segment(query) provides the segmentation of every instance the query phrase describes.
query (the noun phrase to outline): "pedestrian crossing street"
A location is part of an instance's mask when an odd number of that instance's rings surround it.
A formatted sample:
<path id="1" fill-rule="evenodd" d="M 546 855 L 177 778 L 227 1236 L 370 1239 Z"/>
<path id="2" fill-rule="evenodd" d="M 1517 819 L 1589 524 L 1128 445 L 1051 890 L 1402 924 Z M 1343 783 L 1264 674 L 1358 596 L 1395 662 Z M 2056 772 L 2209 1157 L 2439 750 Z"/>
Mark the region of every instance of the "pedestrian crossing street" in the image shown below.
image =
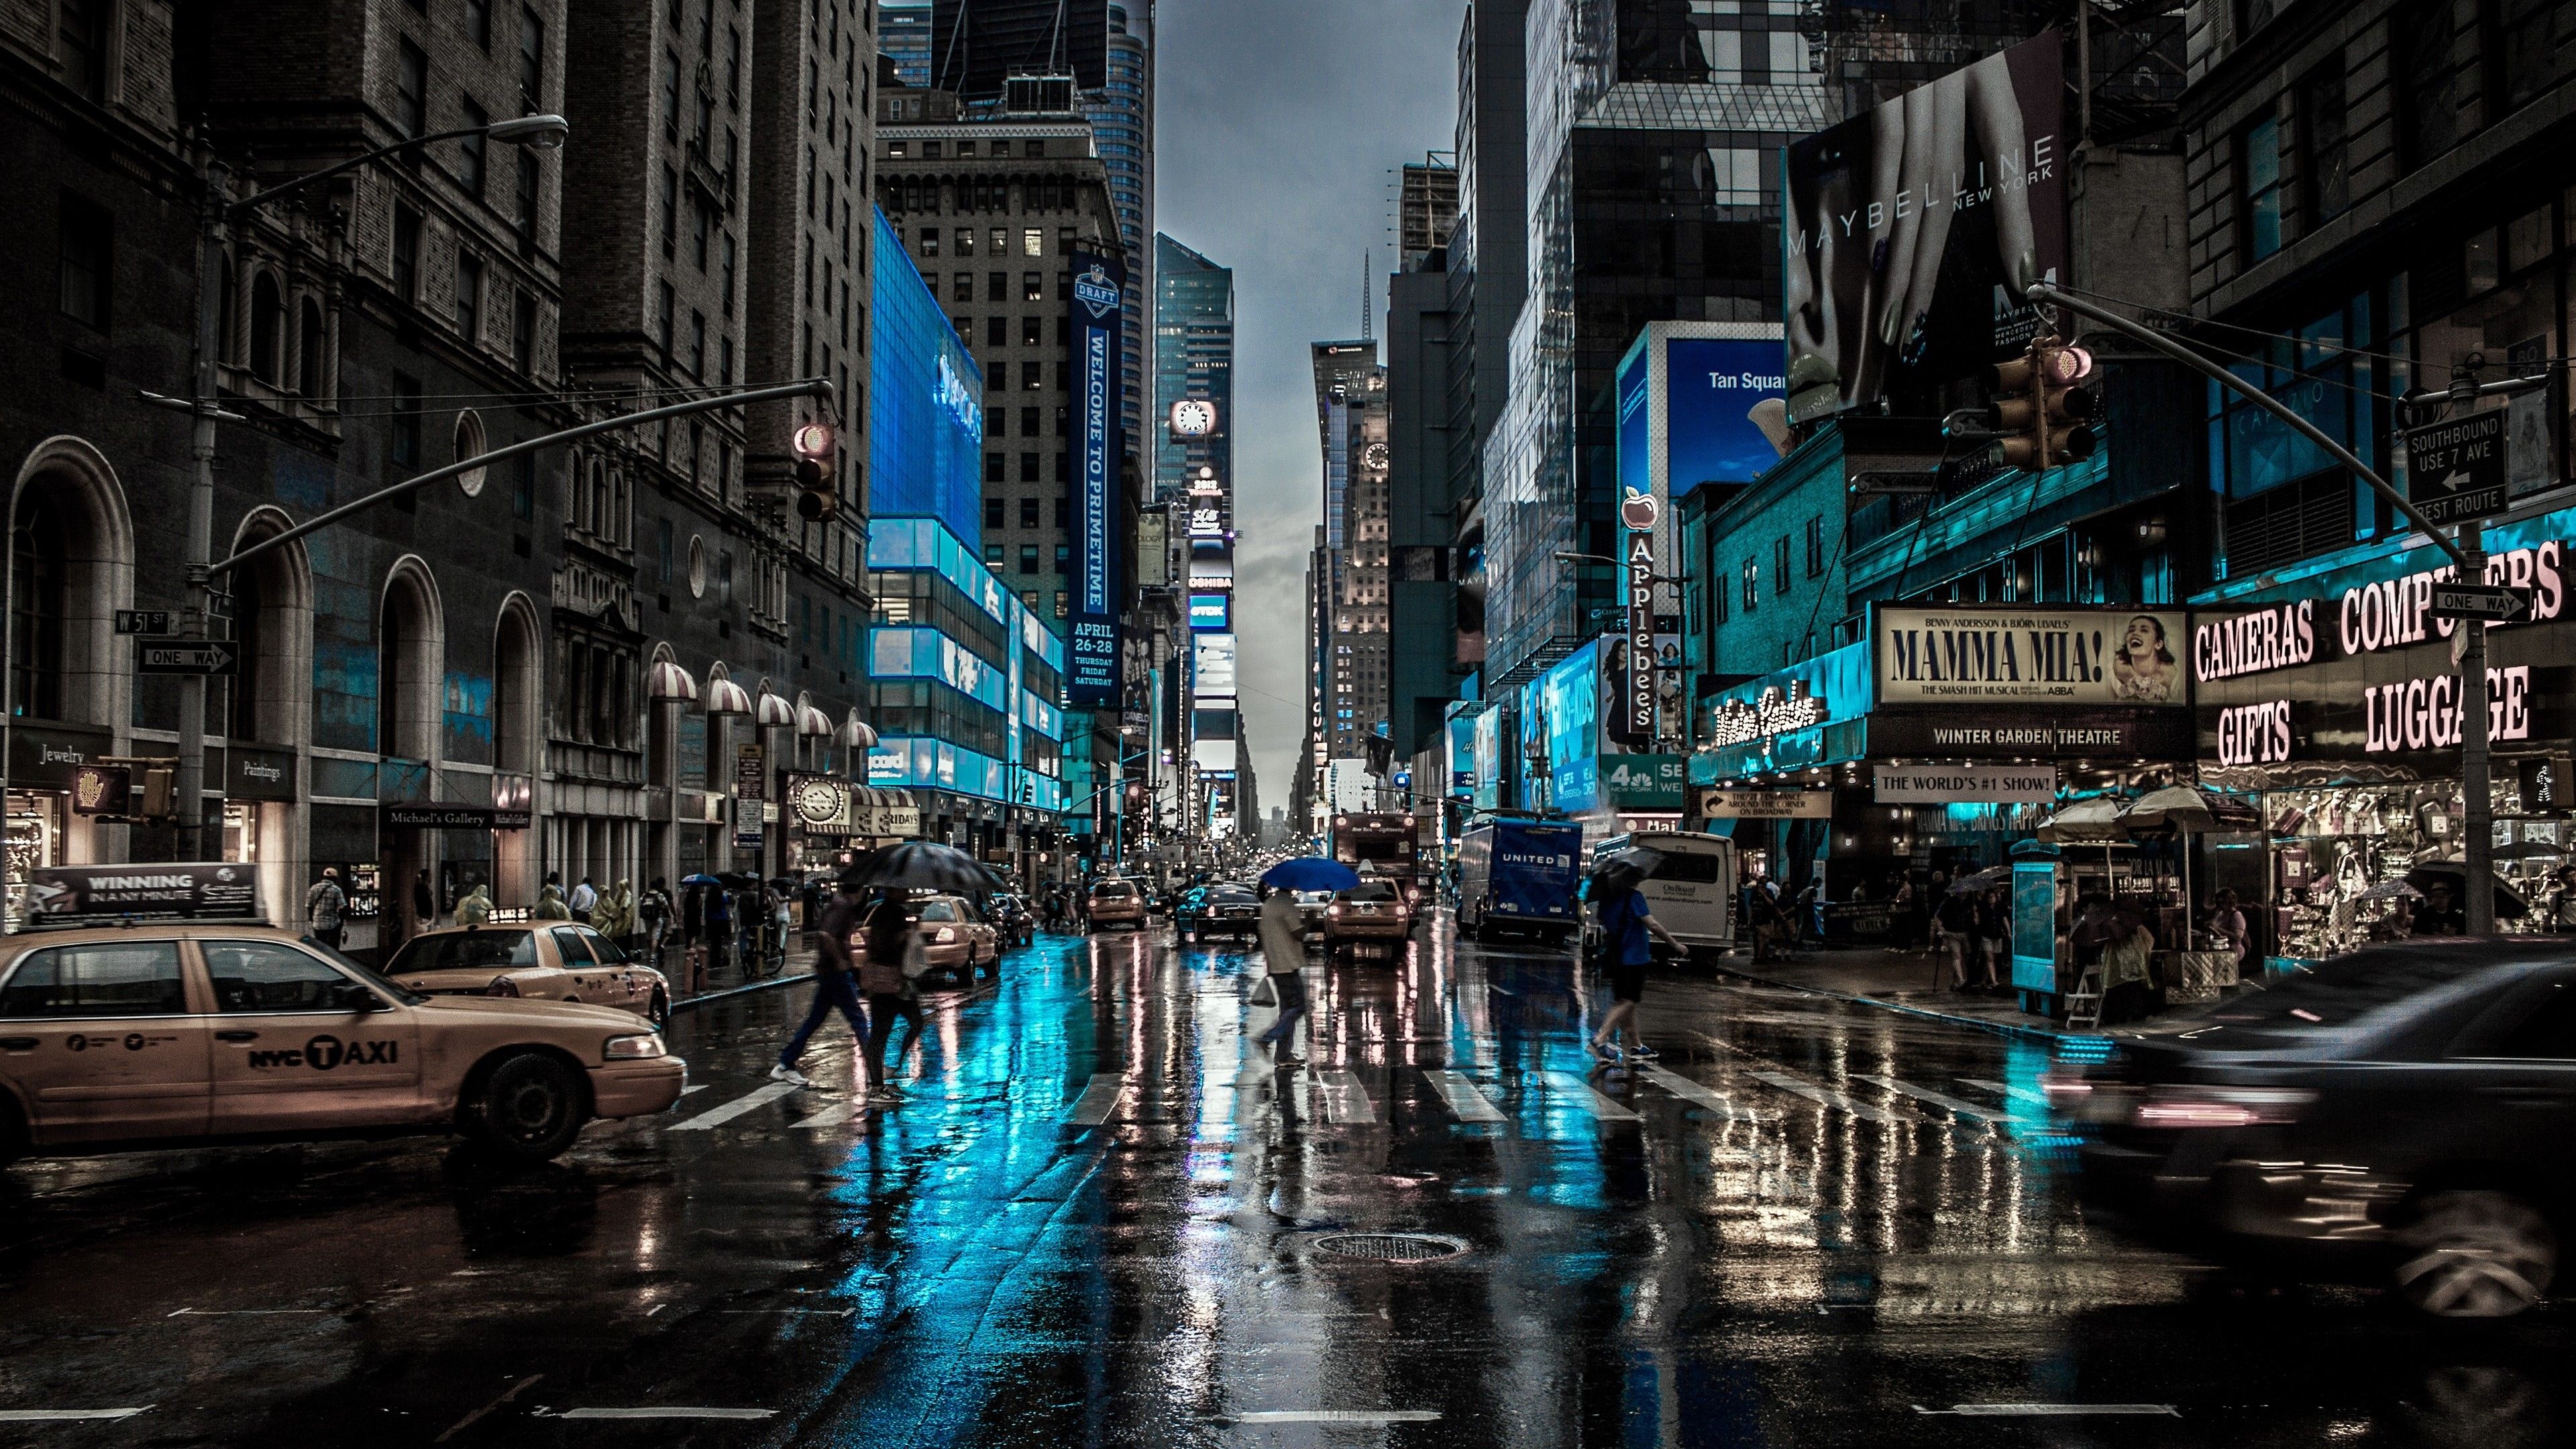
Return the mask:
<path id="1" fill-rule="evenodd" d="M 1510 1130 L 1525 1136 L 1557 1135 L 1565 1121 L 1587 1119 L 1603 1127 L 1639 1123 L 1669 1100 L 1723 1122 L 1766 1122 L 1804 1111 L 1885 1127 L 1944 1126 L 2010 1139 L 2052 1133 L 2044 1099 L 2035 1089 L 1988 1078 L 1941 1078 L 1937 1086 L 1882 1073 L 1852 1072 L 1837 1085 L 1750 1058 L 1725 1090 L 1662 1065 L 1646 1063 L 1588 1073 L 1565 1069 L 1296 1066 L 1275 1071 L 1248 1066 L 1238 1076 L 1201 1083 L 1200 1124 L 1251 1121 L 1267 1110 L 1338 1128 L 1444 1125 Z M 915 1082 L 901 1106 L 872 1105 L 861 1094 L 764 1081 L 738 1094 L 693 1084 L 662 1131 L 705 1134 L 729 1127 L 815 1131 L 861 1124 L 879 1113 L 943 1111 L 948 1101 L 933 1082 Z M 1049 1114 L 1069 1129 L 1187 1120 L 1162 1100 L 1170 1082 L 1102 1071 L 1068 1086 Z M 1028 1111 L 1029 1096 L 1006 1097 L 1012 1111 Z M 789 1120 L 761 1110 L 782 1103 Z"/>

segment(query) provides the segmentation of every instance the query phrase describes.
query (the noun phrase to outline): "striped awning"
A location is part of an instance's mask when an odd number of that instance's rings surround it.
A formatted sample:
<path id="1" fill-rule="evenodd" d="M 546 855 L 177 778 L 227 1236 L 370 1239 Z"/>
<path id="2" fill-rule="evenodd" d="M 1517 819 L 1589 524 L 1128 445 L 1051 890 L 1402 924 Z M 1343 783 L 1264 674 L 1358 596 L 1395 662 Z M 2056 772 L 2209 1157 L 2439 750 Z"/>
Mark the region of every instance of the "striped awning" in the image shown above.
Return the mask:
<path id="1" fill-rule="evenodd" d="M 786 699 L 765 689 L 757 698 L 755 710 L 756 724 L 763 728 L 793 726 L 796 722 L 795 707 Z"/>
<path id="2" fill-rule="evenodd" d="M 852 803 L 879 808 L 911 808 L 916 803 L 908 790 L 866 786 L 852 786 Z"/>
<path id="3" fill-rule="evenodd" d="M 695 702 L 700 698 L 699 686 L 693 677 L 673 660 L 659 660 L 648 669 L 647 700 Z"/>
<path id="4" fill-rule="evenodd" d="M 809 703 L 800 702 L 796 708 L 796 733 L 802 737 L 829 738 L 834 732 L 832 723 L 824 712 Z"/>
<path id="5" fill-rule="evenodd" d="M 752 702 L 748 693 L 743 687 L 728 678 L 718 678 L 709 680 L 706 691 L 706 710 L 709 715 L 749 715 L 752 711 Z"/>
<path id="6" fill-rule="evenodd" d="M 877 733 L 859 717 L 854 707 L 839 731 L 839 743 L 853 749 L 871 749 L 878 743 Z"/>

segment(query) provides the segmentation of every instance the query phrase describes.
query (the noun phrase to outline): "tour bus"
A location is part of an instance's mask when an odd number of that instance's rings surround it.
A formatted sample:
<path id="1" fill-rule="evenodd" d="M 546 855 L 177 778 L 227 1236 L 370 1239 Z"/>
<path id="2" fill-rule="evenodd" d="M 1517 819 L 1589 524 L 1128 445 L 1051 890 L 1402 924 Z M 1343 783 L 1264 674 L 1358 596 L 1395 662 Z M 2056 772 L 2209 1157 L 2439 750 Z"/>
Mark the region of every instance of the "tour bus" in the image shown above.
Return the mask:
<path id="1" fill-rule="evenodd" d="M 1655 918 L 1693 951 L 1723 952 L 1734 946 L 1738 931 L 1737 895 L 1739 874 L 1735 842 L 1726 837 L 1693 832 L 1658 832 L 1612 836 L 1595 845 L 1592 859 L 1632 847 L 1655 851 L 1665 863 L 1639 886 Z"/>

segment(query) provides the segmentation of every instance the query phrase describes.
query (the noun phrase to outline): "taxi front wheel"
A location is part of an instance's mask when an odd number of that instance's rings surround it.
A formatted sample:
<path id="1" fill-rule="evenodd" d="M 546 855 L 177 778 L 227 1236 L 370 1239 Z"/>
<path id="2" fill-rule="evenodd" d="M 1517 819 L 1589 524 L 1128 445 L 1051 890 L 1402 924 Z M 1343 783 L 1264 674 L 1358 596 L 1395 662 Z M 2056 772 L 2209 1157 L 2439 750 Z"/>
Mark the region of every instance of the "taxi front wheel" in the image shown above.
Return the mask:
<path id="1" fill-rule="evenodd" d="M 528 1052 L 500 1063 L 487 1078 L 473 1113 L 474 1134 L 495 1151 L 523 1161 L 544 1161 L 558 1156 L 569 1147 L 585 1123 L 583 1085 L 574 1069 L 548 1056 Z"/>

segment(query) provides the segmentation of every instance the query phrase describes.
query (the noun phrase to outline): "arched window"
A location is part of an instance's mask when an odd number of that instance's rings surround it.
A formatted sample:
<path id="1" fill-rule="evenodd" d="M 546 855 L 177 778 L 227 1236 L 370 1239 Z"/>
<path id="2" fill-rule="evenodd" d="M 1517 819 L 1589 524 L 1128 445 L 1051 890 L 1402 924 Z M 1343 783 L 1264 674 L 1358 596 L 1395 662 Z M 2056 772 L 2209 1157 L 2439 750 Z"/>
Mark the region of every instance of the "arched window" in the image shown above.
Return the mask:
<path id="1" fill-rule="evenodd" d="M 263 270 L 254 280 L 251 307 L 250 367 L 255 377 L 273 386 L 281 384 L 281 349 L 285 312 L 279 289 L 273 276 Z"/>
<path id="2" fill-rule="evenodd" d="M 260 707 L 265 673 L 277 667 L 270 654 L 277 641 L 268 637 L 272 631 L 265 612 L 269 602 L 263 568 L 255 564 L 235 571 L 230 582 L 234 596 L 233 632 L 238 656 L 236 671 L 227 682 L 231 718 L 225 733 L 235 741 L 265 743 L 275 737 L 261 728 Z"/>
<path id="3" fill-rule="evenodd" d="M 594 465 L 591 475 L 592 489 L 588 521 L 588 526 L 594 534 L 603 538 L 614 537 L 614 524 L 611 504 L 613 493 L 610 470 L 603 463 Z"/>
<path id="4" fill-rule="evenodd" d="M 326 347 L 322 312 L 317 303 L 308 298 L 302 303 L 298 342 L 298 366 L 295 384 L 298 391 L 308 399 L 321 399 L 329 395 L 326 367 Z"/>
<path id="5" fill-rule="evenodd" d="M 51 719 L 63 718 L 64 643 L 67 606 L 67 536 L 59 507 L 44 489 L 29 489 L 23 496 L 13 530 L 11 642 L 11 709 L 15 715 Z"/>
<path id="6" fill-rule="evenodd" d="M 508 608 L 503 614 L 496 641 L 494 683 L 495 766 L 502 772 L 533 773 L 534 735 L 530 718 L 537 699 L 536 642 L 524 612 Z"/>

